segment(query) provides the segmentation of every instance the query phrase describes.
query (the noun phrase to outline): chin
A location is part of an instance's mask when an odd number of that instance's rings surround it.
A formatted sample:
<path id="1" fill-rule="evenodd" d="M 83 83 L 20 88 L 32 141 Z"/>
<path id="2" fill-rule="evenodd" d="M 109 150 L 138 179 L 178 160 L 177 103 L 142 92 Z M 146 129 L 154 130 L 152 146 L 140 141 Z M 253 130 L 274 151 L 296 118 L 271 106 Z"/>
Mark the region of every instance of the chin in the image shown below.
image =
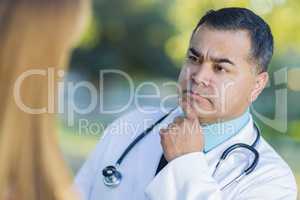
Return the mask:
<path id="1" fill-rule="evenodd" d="M 183 101 L 180 105 L 185 113 L 189 112 L 189 108 L 191 108 L 196 114 L 199 118 L 210 118 L 216 115 L 217 112 L 216 111 L 212 106 L 204 105 L 201 104 L 194 101 L 191 101 L 189 104 L 187 101 Z"/>

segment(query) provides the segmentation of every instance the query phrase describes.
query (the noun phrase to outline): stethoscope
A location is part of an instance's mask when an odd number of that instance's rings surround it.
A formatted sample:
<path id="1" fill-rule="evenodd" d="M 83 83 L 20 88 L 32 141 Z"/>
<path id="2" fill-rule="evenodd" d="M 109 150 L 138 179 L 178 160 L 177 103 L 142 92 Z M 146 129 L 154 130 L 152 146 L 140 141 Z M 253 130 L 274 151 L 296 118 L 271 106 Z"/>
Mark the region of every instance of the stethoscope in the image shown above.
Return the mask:
<path id="1" fill-rule="evenodd" d="M 102 171 L 104 185 L 108 187 L 117 187 L 121 183 L 122 179 L 122 174 L 119 169 L 119 167 L 124 159 L 136 144 L 148 135 L 153 129 L 157 125 L 165 119 L 174 109 L 172 109 L 169 113 L 165 115 L 158 120 L 151 126 L 148 128 L 133 141 L 131 142 L 122 154 L 117 161 L 115 165 L 111 165 L 104 168 Z M 259 141 L 260 137 L 260 129 L 254 121 L 254 126 L 256 129 L 257 135 L 255 140 L 252 145 L 250 145 L 243 143 L 238 143 L 234 144 L 226 149 L 222 154 L 214 170 L 213 177 L 219 168 L 224 162 L 230 153 L 237 149 L 242 148 L 249 150 L 254 156 L 252 163 L 238 176 L 231 181 L 220 189 L 222 190 L 234 183 L 240 181 L 244 177 L 249 174 L 254 170 L 258 163 L 259 159 L 259 154 L 255 147 Z"/>

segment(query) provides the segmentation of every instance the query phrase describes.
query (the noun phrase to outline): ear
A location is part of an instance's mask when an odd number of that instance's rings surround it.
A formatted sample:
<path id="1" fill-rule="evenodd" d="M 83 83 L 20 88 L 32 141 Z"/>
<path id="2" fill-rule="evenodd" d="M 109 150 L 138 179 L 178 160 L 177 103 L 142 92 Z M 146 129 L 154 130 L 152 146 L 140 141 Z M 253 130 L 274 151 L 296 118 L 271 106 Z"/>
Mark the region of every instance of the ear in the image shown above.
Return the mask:
<path id="1" fill-rule="evenodd" d="M 255 78 L 254 88 L 252 89 L 251 96 L 251 100 L 250 98 L 251 103 L 255 101 L 260 94 L 266 86 L 268 82 L 269 78 L 269 76 L 267 72 L 262 72 L 258 74 L 257 74 Z"/>

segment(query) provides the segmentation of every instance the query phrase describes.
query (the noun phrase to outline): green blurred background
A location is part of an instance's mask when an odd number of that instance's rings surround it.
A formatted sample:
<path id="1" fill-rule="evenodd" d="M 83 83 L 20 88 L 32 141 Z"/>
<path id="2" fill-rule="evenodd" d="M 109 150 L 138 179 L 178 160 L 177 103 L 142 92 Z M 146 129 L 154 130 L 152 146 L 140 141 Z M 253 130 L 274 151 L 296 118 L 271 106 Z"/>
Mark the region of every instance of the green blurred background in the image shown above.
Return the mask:
<path id="1" fill-rule="evenodd" d="M 161 97 L 150 99 L 141 99 L 141 105 L 159 105 L 160 99 L 167 95 L 175 93 L 175 88 L 162 86 L 165 81 L 176 81 L 188 44 L 191 32 L 202 15 L 210 9 L 217 9 L 223 7 L 239 6 L 249 8 L 261 16 L 270 24 L 275 40 L 275 53 L 270 68 L 271 82 L 252 107 L 261 114 L 270 118 L 274 118 L 276 104 L 275 93 L 278 89 L 287 89 L 287 116 L 288 120 L 287 131 L 282 132 L 274 129 L 258 119 L 256 120 L 263 130 L 263 135 L 289 164 L 300 182 L 300 161 L 298 153 L 300 149 L 300 79 L 300 19 L 299 15 L 300 7 L 300 0 L 187 0 L 166 0 L 162 1 L 154 0 L 93 0 L 93 14 L 89 20 L 89 25 L 79 44 L 73 53 L 70 70 L 65 81 L 91 81 L 99 90 L 99 69 L 119 69 L 129 74 L 137 84 L 147 81 L 151 81 L 161 86 Z M 71 126 L 67 124 L 67 116 L 62 114 L 59 118 L 60 138 L 61 145 L 66 158 L 75 173 L 100 139 L 102 130 L 95 130 L 85 134 L 79 130 L 79 119 L 87 119 L 90 124 L 95 123 L 107 125 L 121 114 L 102 114 L 96 109 L 87 115 L 75 114 L 75 123 Z M 98 103 L 107 108 L 115 108 L 124 105 L 128 100 L 128 83 L 123 78 L 111 76 L 103 85 L 105 90 L 104 100 Z M 88 105 L 90 100 L 89 93 L 83 89 L 77 91 L 74 99 L 77 106 L 84 107 Z M 274 84 L 273 72 L 283 68 L 286 72 L 288 82 L 278 85 Z M 153 88 L 144 87 L 142 91 L 146 94 L 153 93 Z M 131 104 L 124 112 L 134 109 L 135 105 Z M 175 99 L 168 102 L 169 106 L 175 105 Z M 70 99 L 66 98 L 61 104 L 68 104 Z"/>

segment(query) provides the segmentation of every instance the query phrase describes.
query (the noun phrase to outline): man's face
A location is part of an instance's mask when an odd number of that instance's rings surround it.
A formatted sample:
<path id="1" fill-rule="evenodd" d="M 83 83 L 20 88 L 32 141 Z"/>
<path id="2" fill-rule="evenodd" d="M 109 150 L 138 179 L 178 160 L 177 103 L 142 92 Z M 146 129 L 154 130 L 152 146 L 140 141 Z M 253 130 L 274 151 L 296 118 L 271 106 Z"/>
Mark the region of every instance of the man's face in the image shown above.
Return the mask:
<path id="1" fill-rule="evenodd" d="M 258 74 L 255 72 L 257 67 L 251 59 L 251 43 L 250 38 L 247 32 L 242 30 L 229 31 L 225 30 L 218 30 L 202 25 L 198 29 L 193 36 L 190 43 L 186 58 L 179 77 L 179 83 L 181 87 L 179 91 L 180 99 L 180 103 L 185 112 L 189 114 L 192 109 L 193 115 L 196 115 L 200 122 L 207 123 L 215 122 L 219 120 L 226 120 L 234 118 L 242 114 L 254 99 L 255 100 L 264 87 L 268 79 L 267 73 L 265 72 Z"/>

